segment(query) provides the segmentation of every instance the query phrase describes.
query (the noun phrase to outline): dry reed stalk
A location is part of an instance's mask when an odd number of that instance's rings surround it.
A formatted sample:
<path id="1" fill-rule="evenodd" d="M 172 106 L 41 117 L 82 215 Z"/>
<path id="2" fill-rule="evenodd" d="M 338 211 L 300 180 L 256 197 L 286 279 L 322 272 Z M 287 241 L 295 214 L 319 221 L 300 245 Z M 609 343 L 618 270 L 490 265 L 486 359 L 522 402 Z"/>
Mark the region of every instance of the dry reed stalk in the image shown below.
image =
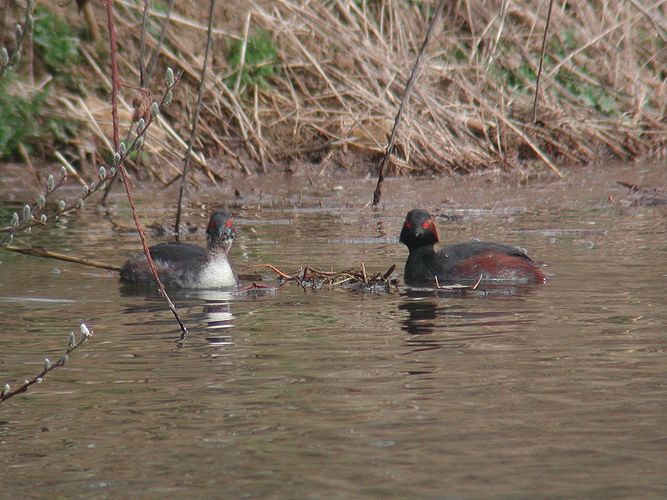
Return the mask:
<path id="1" fill-rule="evenodd" d="M 540 50 L 539 67 L 537 73 L 535 87 L 532 115 L 532 123 L 535 124 L 537 120 L 537 106 L 539 95 L 539 86 L 543 68 L 543 65 L 546 48 L 546 44 L 549 26 L 553 4 L 553 0 L 549 0 L 548 9 L 543 35 L 541 51 Z"/>
<path id="2" fill-rule="evenodd" d="M 178 242 L 180 238 L 180 228 L 183 200 L 187 186 L 188 178 L 188 172 L 193 150 L 194 142 L 197 136 L 197 129 L 204 91 L 210 51 L 212 38 L 212 25 L 214 17 L 214 12 L 215 0 L 210 0 L 209 5 L 209 18 L 207 44 L 198 89 L 198 96 L 192 123 L 190 136 L 188 142 L 188 147 L 185 156 L 182 174 L 182 179 L 179 193 L 175 226 L 175 238 Z"/>
<path id="3" fill-rule="evenodd" d="M 548 11 L 527 0 L 464 0 L 446 8 L 443 33 L 434 40 L 404 121 L 388 174 L 408 170 L 415 173 L 463 172 L 500 165 L 509 169 L 536 160 L 555 172 L 562 163 L 595 161 L 605 154 L 626 160 L 663 148 L 667 143 L 667 84 L 662 73 L 667 65 L 665 0 L 645 0 L 560 3 L 553 8 L 548 40 L 544 45 L 544 67 L 539 90 L 539 119 L 533 125 L 530 100 L 534 93 Z M 295 0 L 237 0 L 218 6 L 221 22 L 211 30 L 222 44 L 215 52 L 209 74 L 212 88 L 205 93 L 201 117 L 201 146 L 231 157 L 238 164 L 242 149 L 255 165 L 241 166 L 247 172 L 295 154 L 349 148 L 367 155 L 377 155 L 384 123 L 393 118 L 434 6 L 434 2 L 303 2 Z M 190 0 L 181 0 L 170 15 L 149 8 L 146 16 L 160 27 L 170 18 L 163 44 L 148 31 L 145 35 L 145 46 L 160 53 L 156 65 L 169 64 L 186 72 L 184 95 L 193 95 L 204 52 L 207 23 L 206 5 Z M 264 85 L 244 87 L 239 73 L 230 64 L 228 40 L 242 40 L 242 66 L 246 68 L 251 60 L 249 40 L 263 29 L 278 55 L 272 63 L 278 72 Z M 124 10 L 124 45 L 120 49 L 125 60 L 136 62 L 140 44 L 139 22 L 145 4 L 128 0 L 116 1 Z M 172 162 L 182 156 L 187 146 L 172 128 L 161 153 Z M 172 118 L 175 130 L 186 130 L 187 115 Z M 100 18 L 101 5 L 91 5 Z"/>

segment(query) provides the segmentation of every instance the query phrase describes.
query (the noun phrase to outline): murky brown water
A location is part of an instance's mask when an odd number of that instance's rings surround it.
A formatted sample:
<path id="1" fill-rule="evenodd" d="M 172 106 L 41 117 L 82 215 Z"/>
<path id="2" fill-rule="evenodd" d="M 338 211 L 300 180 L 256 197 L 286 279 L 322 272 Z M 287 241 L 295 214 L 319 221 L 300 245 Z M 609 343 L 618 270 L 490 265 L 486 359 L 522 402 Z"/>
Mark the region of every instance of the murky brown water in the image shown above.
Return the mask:
<path id="1" fill-rule="evenodd" d="M 492 178 L 388 181 L 383 211 L 362 208 L 373 189 L 373 180 L 335 182 L 320 179 L 295 189 L 266 186 L 230 208 L 238 215 L 238 238 L 232 256 L 238 270 L 245 264 L 268 262 L 293 272 L 302 264 L 339 269 L 364 263 L 371 271 L 384 271 L 394 262 L 401 270 L 408 251 L 395 240 L 406 211 L 417 205 L 440 210 L 452 220 L 439 219 L 442 239 L 461 241 L 474 237 L 524 246 L 555 275 L 549 285 L 485 295 L 412 292 L 372 296 L 343 290 L 304 291 L 295 285 L 271 293 L 232 295 L 216 292 L 182 292 L 173 296 L 192 332 L 184 341 L 158 297 L 126 293 L 112 274 L 71 264 L 0 253 L 0 381 L 13 383 L 38 373 L 44 357 L 59 358 L 69 332 L 84 319 L 96 335 L 39 386 L 0 405 L 1 496 L 127 496 L 348 498 L 371 497 L 662 497 L 667 495 L 667 329 L 667 207 L 621 209 L 606 203 L 608 193 L 623 194 L 613 183 L 616 179 L 667 186 L 665 166 L 651 169 L 635 166 L 573 173 L 567 181 L 514 188 Z M 118 263 L 139 247 L 135 235 L 116 233 L 90 209 L 49 232 L 37 231 L 20 241 Z M 151 221 L 172 214 L 153 202 L 141 210 Z M 215 204 L 231 198 L 228 190 L 200 195 Z M 203 224 L 206 212 L 193 205 L 188 219 Z M 114 209 L 116 219 L 130 220 L 125 203 Z M 240 192 L 251 194 L 250 182 Z"/>

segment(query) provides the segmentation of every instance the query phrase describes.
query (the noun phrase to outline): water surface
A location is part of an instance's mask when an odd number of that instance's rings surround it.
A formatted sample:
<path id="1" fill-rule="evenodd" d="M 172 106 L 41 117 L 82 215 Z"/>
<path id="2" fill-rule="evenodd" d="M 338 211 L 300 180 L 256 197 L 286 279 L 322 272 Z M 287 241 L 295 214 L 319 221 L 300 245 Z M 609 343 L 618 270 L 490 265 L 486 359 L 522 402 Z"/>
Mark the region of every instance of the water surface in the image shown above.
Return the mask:
<path id="1" fill-rule="evenodd" d="M 667 313 L 665 296 L 667 272 L 667 210 L 663 207 L 620 208 L 607 202 L 608 194 L 623 194 L 615 179 L 667 185 L 665 169 L 634 166 L 571 173 L 568 180 L 513 186 L 500 179 L 388 180 L 381 211 L 364 207 L 374 186 L 373 180 L 293 182 L 292 187 L 250 180 L 239 188 L 245 198 L 234 200 L 231 187 L 197 194 L 203 203 L 189 206 L 187 220 L 202 226 L 211 207 L 227 203 L 237 217 L 238 238 L 231 255 L 238 271 L 251 264 L 270 263 L 292 273 L 304 264 L 334 270 L 364 264 L 370 272 L 384 271 L 394 262 L 401 271 L 408 251 L 396 241 L 406 210 L 420 205 L 437 212 L 441 238 L 451 242 L 479 238 L 525 247 L 553 276 L 548 285 L 469 293 L 400 290 L 394 294 L 368 294 L 343 290 L 305 291 L 295 285 L 249 294 L 186 290 L 172 295 L 191 331 L 185 340 L 157 295 L 122 288 L 113 273 L 61 262 L 0 253 L 0 382 L 14 384 L 39 372 L 44 356 L 56 360 L 66 345 L 67 334 L 83 320 L 96 331 L 92 339 L 72 355 L 66 368 L 54 371 L 44 383 L 0 405 L 0 458 L 3 491 L 18 496 L 223 496 L 360 498 L 365 497 L 658 497 L 667 495 Z M 46 231 L 36 231 L 18 242 L 118 263 L 139 248 L 135 234 L 119 232 L 91 206 L 86 211 Z M 174 212 L 165 202 L 144 199 L 141 210 L 146 222 L 169 218 Z M 109 218 L 131 224 L 127 206 L 118 195 Z"/>

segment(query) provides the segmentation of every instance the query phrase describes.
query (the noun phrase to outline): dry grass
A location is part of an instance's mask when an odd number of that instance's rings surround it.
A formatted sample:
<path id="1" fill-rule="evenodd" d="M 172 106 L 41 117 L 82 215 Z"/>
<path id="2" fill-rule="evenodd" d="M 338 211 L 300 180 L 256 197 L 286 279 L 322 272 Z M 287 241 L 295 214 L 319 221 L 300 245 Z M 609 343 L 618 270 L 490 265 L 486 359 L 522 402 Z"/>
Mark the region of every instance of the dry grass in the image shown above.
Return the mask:
<path id="1" fill-rule="evenodd" d="M 466 0 L 449 4 L 443 17 L 443 26 L 431 44 L 399 134 L 392 165 L 394 173 L 464 172 L 496 166 L 509 169 L 528 164 L 583 164 L 610 157 L 628 160 L 649 154 L 663 155 L 667 144 L 667 1 L 623 1 L 555 2 L 550 25 L 536 123 L 531 122 L 533 94 L 548 2 Z M 203 155 L 194 157 L 195 163 L 221 177 L 227 168 L 270 169 L 273 163 L 303 155 L 331 156 L 350 149 L 374 159 L 384 150 L 406 83 L 435 5 L 434 1 L 338 0 L 305 2 L 285 0 L 245 2 L 226 2 L 217 9 L 214 52 L 202 113 L 199 141 L 194 145 Z M 186 75 L 154 143 L 154 153 L 164 158 L 162 174 L 173 178 L 183 152 L 205 47 L 207 2 L 178 1 L 155 76 L 150 84 L 157 93 L 167 64 Z M 264 32 L 276 51 L 275 71 L 265 84 L 244 83 L 230 62 L 230 42 L 240 39 L 244 61 L 248 40 L 259 32 Z M 142 1 L 118 0 L 122 80 L 129 85 L 138 81 L 138 54 Z M 106 58 L 85 45 L 86 63 L 102 83 Z M 151 11 L 146 43 L 149 50 L 157 45 L 157 33 L 165 12 Z M 90 132 L 99 136 L 104 127 L 93 112 L 88 122 Z M 72 100 L 71 108 L 85 118 L 84 103 Z M 218 165 L 206 165 L 205 156 L 221 158 Z"/>

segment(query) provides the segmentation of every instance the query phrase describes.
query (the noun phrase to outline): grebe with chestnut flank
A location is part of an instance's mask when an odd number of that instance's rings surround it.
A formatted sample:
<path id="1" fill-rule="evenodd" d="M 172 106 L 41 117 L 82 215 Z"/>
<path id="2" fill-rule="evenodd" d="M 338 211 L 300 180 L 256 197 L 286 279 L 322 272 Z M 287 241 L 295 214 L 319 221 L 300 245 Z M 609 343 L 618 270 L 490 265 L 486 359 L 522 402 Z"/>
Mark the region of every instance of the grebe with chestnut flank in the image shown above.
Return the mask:
<path id="1" fill-rule="evenodd" d="M 413 209 L 407 215 L 400 236 L 400 241 L 408 247 L 410 253 L 405 266 L 404 277 L 406 283 L 433 282 L 436 278 L 440 283 L 465 282 L 474 282 L 478 280 L 489 281 L 535 283 L 543 283 L 547 280 L 545 274 L 523 250 L 507 245 L 485 242 L 473 242 L 448 245 L 436 252 L 433 245 L 439 241 L 439 236 L 431 214 L 424 209 Z"/>

